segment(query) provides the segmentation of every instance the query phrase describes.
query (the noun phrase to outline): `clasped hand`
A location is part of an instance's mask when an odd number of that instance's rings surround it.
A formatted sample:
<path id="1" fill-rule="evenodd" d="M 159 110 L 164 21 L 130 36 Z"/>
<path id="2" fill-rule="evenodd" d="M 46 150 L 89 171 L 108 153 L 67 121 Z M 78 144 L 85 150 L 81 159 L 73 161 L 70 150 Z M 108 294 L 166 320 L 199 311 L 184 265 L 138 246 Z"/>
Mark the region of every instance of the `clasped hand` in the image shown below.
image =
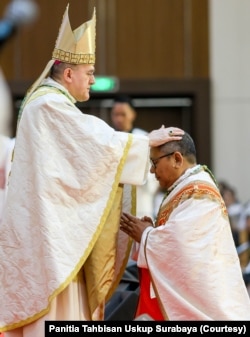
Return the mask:
<path id="1" fill-rule="evenodd" d="M 120 229 L 127 234 L 136 241 L 139 242 L 141 241 L 142 234 L 144 230 L 148 227 L 153 227 L 153 222 L 151 218 L 146 216 L 140 219 L 127 213 L 122 213 L 120 220 Z"/>

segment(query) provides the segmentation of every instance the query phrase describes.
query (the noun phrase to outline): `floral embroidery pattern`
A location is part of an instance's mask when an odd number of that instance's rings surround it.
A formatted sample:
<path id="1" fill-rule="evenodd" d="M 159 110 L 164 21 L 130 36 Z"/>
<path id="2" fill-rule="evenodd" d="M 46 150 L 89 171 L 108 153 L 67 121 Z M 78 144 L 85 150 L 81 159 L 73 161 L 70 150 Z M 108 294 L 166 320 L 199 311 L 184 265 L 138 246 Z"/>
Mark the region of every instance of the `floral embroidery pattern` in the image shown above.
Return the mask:
<path id="1" fill-rule="evenodd" d="M 202 182 L 196 181 L 186 186 L 182 189 L 165 205 L 161 207 L 158 218 L 156 222 L 156 226 L 160 226 L 164 224 L 168 219 L 173 210 L 180 204 L 185 201 L 191 198 L 198 199 L 209 199 L 220 204 L 222 209 L 223 214 L 226 218 L 228 215 L 227 210 L 224 202 L 219 192 L 212 185 Z"/>

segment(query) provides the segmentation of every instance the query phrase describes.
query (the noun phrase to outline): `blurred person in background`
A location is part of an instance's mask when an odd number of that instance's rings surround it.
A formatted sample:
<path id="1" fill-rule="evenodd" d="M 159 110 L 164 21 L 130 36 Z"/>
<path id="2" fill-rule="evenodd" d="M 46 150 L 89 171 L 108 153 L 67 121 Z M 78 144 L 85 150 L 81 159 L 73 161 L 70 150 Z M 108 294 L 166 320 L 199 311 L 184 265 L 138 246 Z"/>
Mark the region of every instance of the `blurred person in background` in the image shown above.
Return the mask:
<path id="1" fill-rule="evenodd" d="M 114 99 L 113 105 L 111 109 L 111 118 L 112 126 L 113 126 L 115 130 L 120 131 L 132 133 L 139 134 L 147 135 L 149 133 L 143 129 L 136 127 L 134 127 L 134 125 L 137 115 L 132 99 L 129 95 L 123 94 L 117 94 Z"/>
<path id="2" fill-rule="evenodd" d="M 228 213 L 229 219 L 234 240 L 239 256 L 242 268 L 246 265 L 247 259 L 247 255 L 244 249 L 244 247 L 246 240 L 245 220 L 242 222 L 242 217 L 244 216 L 244 212 L 245 208 L 244 204 L 240 202 L 237 196 L 236 190 L 230 184 L 222 180 L 218 182 L 219 189 L 226 206 Z"/>
<path id="3" fill-rule="evenodd" d="M 234 188 L 224 181 L 219 181 L 218 184 L 220 191 L 226 206 L 229 214 L 232 218 L 233 222 L 233 226 L 235 229 L 239 229 L 239 217 L 243 210 L 243 205 L 238 199 L 236 191 Z"/>
<path id="4" fill-rule="evenodd" d="M 246 231 L 246 243 L 245 247 L 246 255 L 246 263 L 243 269 L 243 276 L 250 296 L 250 206 L 248 206 L 245 211 Z"/>

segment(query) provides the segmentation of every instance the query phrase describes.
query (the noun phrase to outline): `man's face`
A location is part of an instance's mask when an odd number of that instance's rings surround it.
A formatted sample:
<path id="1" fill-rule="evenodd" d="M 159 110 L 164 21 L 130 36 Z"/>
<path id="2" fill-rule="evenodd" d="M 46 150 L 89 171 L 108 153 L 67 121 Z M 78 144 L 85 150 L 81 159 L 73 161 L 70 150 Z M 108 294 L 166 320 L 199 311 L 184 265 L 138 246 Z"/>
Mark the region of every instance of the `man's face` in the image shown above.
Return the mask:
<path id="1" fill-rule="evenodd" d="M 111 113 L 111 121 L 114 128 L 119 131 L 130 132 L 133 127 L 133 123 L 135 119 L 135 113 L 128 103 L 119 102 L 115 102 L 112 108 Z"/>
<path id="2" fill-rule="evenodd" d="M 151 147 L 150 152 L 150 158 L 153 163 L 151 166 L 150 171 L 151 173 L 155 174 L 155 178 L 157 179 L 159 183 L 162 188 L 166 189 L 172 186 L 172 184 L 180 177 L 178 176 L 179 172 L 175 166 L 175 153 L 170 150 L 163 153 L 156 147 Z"/>
<path id="3" fill-rule="evenodd" d="M 95 82 L 94 72 L 95 70 L 94 65 L 88 64 L 81 64 L 73 67 L 72 66 L 71 82 L 70 87 L 69 89 L 71 94 L 78 102 L 87 101 L 90 97 L 90 88 Z"/>

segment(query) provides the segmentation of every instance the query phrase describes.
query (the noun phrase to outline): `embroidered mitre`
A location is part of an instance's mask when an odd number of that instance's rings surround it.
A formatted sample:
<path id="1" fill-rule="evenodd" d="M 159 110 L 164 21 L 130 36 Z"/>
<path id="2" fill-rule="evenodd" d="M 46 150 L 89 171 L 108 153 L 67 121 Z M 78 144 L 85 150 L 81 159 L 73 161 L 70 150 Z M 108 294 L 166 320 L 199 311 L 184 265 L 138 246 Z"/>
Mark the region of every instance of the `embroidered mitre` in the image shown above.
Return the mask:
<path id="1" fill-rule="evenodd" d="M 86 22 L 81 25 L 76 29 L 73 32 L 69 21 L 68 10 L 69 6 L 68 4 L 66 9 L 56 42 L 54 52 L 53 50 L 52 58 L 60 61 L 75 64 L 95 64 L 95 47 L 96 25 L 96 18 L 95 7 L 92 17 L 92 19 Z"/>
<path id="2" fill-rule="evenodd" d="M 92 19 L 86 22 L 81 25 L 76 29 L 72 31 L 69 19 L 68 13 L 69 5 L 67 5 L 66 10 L 64 14 L 62 22 L 55 45 L 52 55 L 52 59 L 48 62 L 45 68 L 37 80 L 33 84 L 27 92 L 27 96 L 34 92 L 39 85 L 42 81 L 49 73 L 56 60 L 57 61 L 64 62 L 74 64 L 95 64 L 95 49 L 96 27 L 96 14 L 95 7 L 93 12 Z"/>

